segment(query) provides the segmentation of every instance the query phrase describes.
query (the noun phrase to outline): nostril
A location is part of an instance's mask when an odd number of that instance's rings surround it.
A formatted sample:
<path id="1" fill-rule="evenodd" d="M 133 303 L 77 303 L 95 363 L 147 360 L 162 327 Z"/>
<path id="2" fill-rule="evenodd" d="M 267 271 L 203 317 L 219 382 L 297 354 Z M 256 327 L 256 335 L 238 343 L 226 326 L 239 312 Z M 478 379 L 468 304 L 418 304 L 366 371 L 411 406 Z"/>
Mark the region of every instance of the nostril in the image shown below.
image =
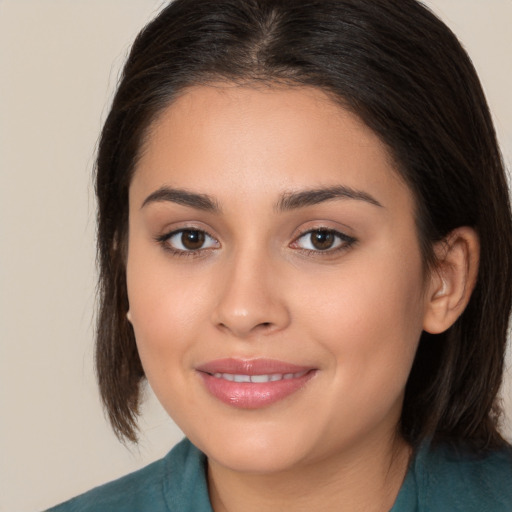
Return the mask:
<path id="1" fill-rule="evenodd" d="M 269 333 L 273 331 L 276 325 L 271 322 L 262 322 L 258 324 L 251 330 L 254 332 L 256 331 Z"/>
<path id="2" fill-rule="evenodd" d="M 253 295 L 242 295 L 241 298 L 235 293 L 230 293 L 223 297 L 213 309 L 211 319 L 212 322 L 220 331 L 229 332 L 240 338 L 253 335 L 269 335 L 284 328 L 288 325 L 289 319 L 288 311 L 283 303 L 271 301 L 268 297 L 261 297 Z"/>

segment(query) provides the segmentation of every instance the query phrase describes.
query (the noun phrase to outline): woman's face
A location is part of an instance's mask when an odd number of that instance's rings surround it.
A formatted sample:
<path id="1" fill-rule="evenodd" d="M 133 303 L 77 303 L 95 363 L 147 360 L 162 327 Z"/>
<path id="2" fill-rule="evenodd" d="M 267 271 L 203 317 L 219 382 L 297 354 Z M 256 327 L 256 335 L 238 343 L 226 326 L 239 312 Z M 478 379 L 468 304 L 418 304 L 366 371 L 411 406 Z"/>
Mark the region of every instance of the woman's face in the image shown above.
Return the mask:
<path id="1" fill-rule="evenodd" d="M 426 305 L 423 268 L 415 225 L 413 195 L 400 179 L 382 142 L 356 117 L 332 102 L 320 91 L 310 88 L 257 88 L 221 85 L 191 88 L 170 106 L 152 127 L 130 188 L 129 238 L 127 276 L 131 320 L 145 373 L 160 402 L 188 437 L 216 463 L 240 471 L 272 472 L 289 469 L 391 440 L 397 429 L 405 386 L 422 329 Z"/>

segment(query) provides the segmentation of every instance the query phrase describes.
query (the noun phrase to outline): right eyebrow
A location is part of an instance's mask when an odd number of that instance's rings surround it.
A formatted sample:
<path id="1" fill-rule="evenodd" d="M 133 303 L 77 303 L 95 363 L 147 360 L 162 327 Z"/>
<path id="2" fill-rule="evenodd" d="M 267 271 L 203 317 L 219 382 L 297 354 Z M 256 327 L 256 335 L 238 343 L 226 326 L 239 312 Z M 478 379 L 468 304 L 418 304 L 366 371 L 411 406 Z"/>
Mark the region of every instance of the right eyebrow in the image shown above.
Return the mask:
<path id="1" fill-rule="evenodd" d="M 195 193 L 182 189 L 170 188 L 172 187 L 164 186 L 151 193 L 143 202 L 140 208 L 143 208 L 149 204 L 157 202 L 171 202 L 182 205 L 205 211 L 216 213 L 220 212 L 220 208 L 217 202 L 208 195 Z"/>
<path id="2" fill-rule="evenodd" d="M 349 199 L 361 201 L 382 208 L 382 204 L 369 194 L 362 190 L 358 190 L 341 185 L 336 186 L 293 192 L 284 193 L 276 205 L 277 211 L 287 211 L 314 205 L 335 199 Z"/>

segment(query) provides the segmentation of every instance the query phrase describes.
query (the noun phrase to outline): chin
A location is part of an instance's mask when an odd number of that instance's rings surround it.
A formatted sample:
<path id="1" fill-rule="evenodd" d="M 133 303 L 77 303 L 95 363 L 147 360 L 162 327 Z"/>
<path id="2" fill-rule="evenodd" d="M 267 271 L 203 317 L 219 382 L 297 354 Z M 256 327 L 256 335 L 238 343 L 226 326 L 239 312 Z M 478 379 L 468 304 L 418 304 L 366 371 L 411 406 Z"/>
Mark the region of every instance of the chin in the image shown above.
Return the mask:
<path id="1" fill-rule="evenodd" d="M 279 435 L 275 431 L 266 435 L 264 431 L 255 428 L 255 432 L 243 432 L 241 428 L 236 436 L 224 431 L 220 436 L 209 436 L 206 442 L 201 439 L 195 439 L 193 435 L 189 437 L 194 444 L 205 453 L 212 462 L 236 472 L 264 474 L 276 473 L 289 470 L 301 462 L 308 452 L 304 442 L 299 442 L 299 437 L 290 436 L 289 433 Z"/>
<path id="2" fill-rule="evenodd" d="M 286 450 L 268 450 L 238 449 L 240 450 L 232 449 L 228 451 L 216 452 L 208 456 L 209 460 L 230 470 L 239 473 L 266 474 L 274 474 L 284 472 L 292 469 L 300 464 L 300 455 L 296 449 Z"/>

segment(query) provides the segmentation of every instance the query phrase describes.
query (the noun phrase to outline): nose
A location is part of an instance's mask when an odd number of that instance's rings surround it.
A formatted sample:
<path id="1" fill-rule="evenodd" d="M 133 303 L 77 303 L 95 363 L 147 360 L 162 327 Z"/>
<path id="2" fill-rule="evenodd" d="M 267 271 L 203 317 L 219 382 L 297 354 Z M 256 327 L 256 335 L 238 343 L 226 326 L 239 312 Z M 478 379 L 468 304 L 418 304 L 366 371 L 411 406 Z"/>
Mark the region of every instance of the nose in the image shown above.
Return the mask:
<path id="1" fill-rule="evenodd" d="M 238 338 L 248 338 L 255 335 L 266 335 L 285 329 L 291 320 L 283 288 L 279 285 L 281 278 L 278 266 L 261 255 L 255 255 L 241 254 L 232 261 L 227 262 L 222 276 L 223 280 L 218 296 L 218 301 L 214 310 L 212 319 L 217 328 L 227 332 Z"/>

